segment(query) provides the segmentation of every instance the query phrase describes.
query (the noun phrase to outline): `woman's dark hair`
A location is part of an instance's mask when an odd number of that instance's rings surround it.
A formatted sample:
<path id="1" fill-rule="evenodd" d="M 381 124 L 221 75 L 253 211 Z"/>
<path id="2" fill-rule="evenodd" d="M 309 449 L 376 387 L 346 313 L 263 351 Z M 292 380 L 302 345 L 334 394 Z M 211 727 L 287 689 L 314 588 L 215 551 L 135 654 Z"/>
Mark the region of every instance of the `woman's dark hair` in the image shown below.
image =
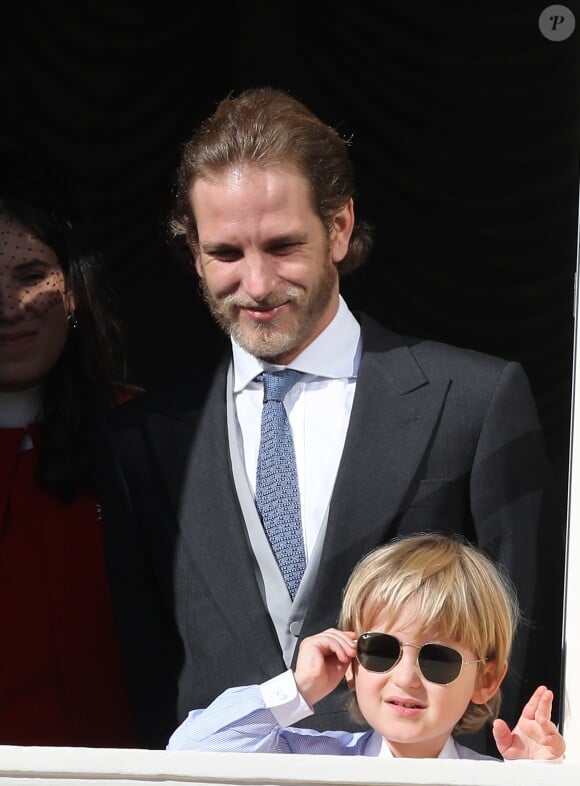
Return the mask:
<path id="1" fill-rule="evenodd" d="M 96 423 L 118 400 L 119 388 L 125 381 L 125 368 L 120 337 L 120 323 L 113 313 L 111 293 L 105 278 L 102 259 L 89 249 L 82 232 L 76 228 L 50 193 L 34 191 L 15 194 L 4 188 L 4 194 L 0 193 L 0 212 L 21 224 L 54 252 L 64 273 L 67 289 L 73 294 L 75 306 L 74 316 L 63 353 L 46 378 L 43 391 L 43 436 L 39 451 L 38 479 L 41 485 L 65 500 L 72 499 L 81 489 L 91 487 L 93 470 L 93 442 Z"/>

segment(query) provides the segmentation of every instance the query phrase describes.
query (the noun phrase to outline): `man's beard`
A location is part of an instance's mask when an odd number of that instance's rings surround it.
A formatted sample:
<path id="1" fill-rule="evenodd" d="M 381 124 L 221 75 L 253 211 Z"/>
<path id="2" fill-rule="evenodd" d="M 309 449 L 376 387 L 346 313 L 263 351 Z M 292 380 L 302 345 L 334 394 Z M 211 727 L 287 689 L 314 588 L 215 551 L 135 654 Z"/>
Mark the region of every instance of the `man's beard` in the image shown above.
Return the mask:
<path id="1" fill-rule="evenodd" d="M 244 296 L 234 294 L 218 297 L 210 293 L 204 279 L 199 279 L 202 293 L 214 318 L 227 335 L 246 351 L 256 357 L 274 362 L 279 358 L 309 343 L 308 339 L 316 330 L 319 321 L 329 303 L 335 286 L 337 273 L 333 264 L 329 261 L 323 269 L 319 278 L 308 293 L 301 287 L 289 285 L 285 291 L 260 301 Z M 257 322 L 241 324 L 239 317 L 239 308 L 274 308 L 288 302 L 293 305 L 292 324 L 283 329 L 278 322 L 289 318 L 285 315 L 278 321 L 274 318 L 266 323 Z"/>

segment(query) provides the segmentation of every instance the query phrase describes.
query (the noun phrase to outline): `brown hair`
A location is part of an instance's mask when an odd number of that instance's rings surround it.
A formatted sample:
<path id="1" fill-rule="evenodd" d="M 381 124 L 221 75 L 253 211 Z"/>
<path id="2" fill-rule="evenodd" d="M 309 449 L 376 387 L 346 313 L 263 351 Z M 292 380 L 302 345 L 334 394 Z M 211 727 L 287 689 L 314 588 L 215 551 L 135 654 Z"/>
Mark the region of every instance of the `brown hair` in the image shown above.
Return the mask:
<path id="1" fill-rule="evenodd" d="M 343 630 L 351 630 L 360 635 L 379 620 L 386 626 L 392 624 L 411 600 L 417 605 L 417 624 L 423 632 L 436 625 L 441 635 L 472 650 L 478 658 L 494 661 L 496 677 L 500 675 L 508 659 L 519 618 L 518 602 L 510 581 L 484 554 L 469 544 L 435 533 L 430 533 L 396 540 L 371 552 L 357 565 L 345 589 L 339 625 Z M 497 717 L 501 701 L 500 690 L 485 704 L 470 703 L 453 733 L 471 733 L 482 727 L 486 721 Z M 350 711 L 357 720 L 363 720 L 354 696 Z"/>
<path id="2" fill-rule="evenodd" d="M 305 178 L 310 185 L 313 207 L 329 234 L 334 216 L 355 194 L 354 170 L 347 153 L 346 143 L 336 131 L 326 125 L 301 103 L 283 92 L 267 88 L 247 90 L 235 98 L 229 97 L 221 101 L 215 111 L 185 145 L 177 174 L 176 202 L 170 224 L 170 231 L 174 238 L 183 237 L 194 245 L 197 241 L 197 231 L 189 197 L 190 189 L 196 180 L 230 168 L 246 165 L 262 168 L 292 169 Z M 341 274 L 358 268 L 364 261 L 372 243 L 370 227 L 364 223 L 356 221 L 347 255 L 337 266 Z"/>

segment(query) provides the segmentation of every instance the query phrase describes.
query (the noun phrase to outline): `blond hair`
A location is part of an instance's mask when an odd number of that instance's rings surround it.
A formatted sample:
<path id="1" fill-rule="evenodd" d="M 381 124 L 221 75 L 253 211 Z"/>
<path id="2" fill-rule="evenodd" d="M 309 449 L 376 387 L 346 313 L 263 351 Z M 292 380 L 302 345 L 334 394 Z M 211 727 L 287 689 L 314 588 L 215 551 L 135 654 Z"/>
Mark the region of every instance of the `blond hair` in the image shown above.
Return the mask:
<path id="1" fill-rule="evenodd" d="M 495 676 L 501 674 L 508 659 L 519 618 L 519 611 L 515 592 L 509 580 L 496 565 L 480 551 L 465 542 L 433 533 L 398 539 L 373 551 L 358 563 L 345 588 L 339 625 L 344 630 L 351 630 L 360 635 L 379 622 L 389 628 L 412 600 L 420 633 L 435 627 L 442 638 L 454 641 L 472 651 L 475 657 L 495 662 Z M 500 690 L 485 704 L 470 703 L 454 729 L 454 733 L 471 733 L 482 727 L 486 721 L 497 717 L 501 701 Z M 364 722 L 354 695 L 350 710 L 357 720 Z"/>

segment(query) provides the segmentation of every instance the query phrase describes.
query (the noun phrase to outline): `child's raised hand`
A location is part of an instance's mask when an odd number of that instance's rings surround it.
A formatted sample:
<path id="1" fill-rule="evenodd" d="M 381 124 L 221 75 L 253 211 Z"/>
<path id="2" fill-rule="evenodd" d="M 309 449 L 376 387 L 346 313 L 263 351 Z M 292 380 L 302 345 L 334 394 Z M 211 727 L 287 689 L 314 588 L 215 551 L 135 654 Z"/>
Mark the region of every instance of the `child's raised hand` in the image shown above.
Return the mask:
<path id="1" fill-rule="evenodd" d="M 493 723 L 493 733 L 499 751 L 505 760 L 523 759 L 550 760 L 557 759 L 563 756 L 565 749 L 565 741 L 551 720 L 553 693 L 544 686 L 539 686 L 536 690 L 524 708 L 515 728 L 511 732 L 505 721 L 498 719 Z"/>
<path id="2" fill-rule="evenodd" d="M 298 689 L 303 697 L 311 706 L 326 696 L 339 684 L 356 653 L 356 641 L 352 632 L 330 628 L 316 635 L 303 639 L 300 645 L 298 656 L 294 672 L 294 676 Z"/>

